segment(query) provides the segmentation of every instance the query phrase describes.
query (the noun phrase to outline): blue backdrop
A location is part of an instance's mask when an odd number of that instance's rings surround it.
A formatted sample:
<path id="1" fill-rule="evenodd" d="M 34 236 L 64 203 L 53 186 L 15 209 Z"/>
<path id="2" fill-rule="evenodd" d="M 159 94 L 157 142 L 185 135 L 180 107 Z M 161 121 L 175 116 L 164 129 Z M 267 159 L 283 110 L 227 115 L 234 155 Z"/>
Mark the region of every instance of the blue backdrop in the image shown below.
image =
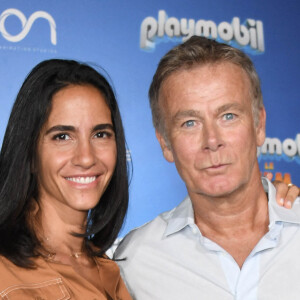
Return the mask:
<path id="1" fill-rule="evenodd" d="M 191 34 L 206 35 L 241 48 L 249 54 L 255 64 L 261 79 L 265 105 L 267 112 L 267 141 L 260 151 L 259 159 L 262 172 L 271 171 L 279 178 L 300 185 L 300 146 L 299 93 L 299 48 L 300 44 L 299 25 L 300 2 L 295 0 L 277 0 L 253 1 L 217 0 L 208 1 L 200 0 L 153 0 L 149 2 L 134 0 L 129 1 L 113 0 L 92 0 L 32 1 L 0 0 L 0 144 L 3 137 L 10 110 L 19 88 L 28 72 L 40 61 L 50 58 L 63 58 L 74 59 L 99 65 L 107 71 L 113 81 L 125 126 L 128 145 L 128 157 L 132 159 L 134 170 L 130 190 L 130 206 L 126 223 L 121 234 L 151 219 L 161 212 L 171 208 L 181 201 L 186 194 L 186 190 L 173 165 L 164 160 L 154 133 L 147 96 L 148 88 L 159 60 L 168 50 Z"/>

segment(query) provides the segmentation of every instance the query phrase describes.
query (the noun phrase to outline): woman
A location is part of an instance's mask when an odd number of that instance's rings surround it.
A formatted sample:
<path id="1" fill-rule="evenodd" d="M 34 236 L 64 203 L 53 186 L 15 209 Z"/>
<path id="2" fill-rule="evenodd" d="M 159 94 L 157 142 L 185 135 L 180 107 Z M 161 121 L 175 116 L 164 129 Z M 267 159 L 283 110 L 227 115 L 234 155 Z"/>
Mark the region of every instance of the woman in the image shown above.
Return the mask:
<path id="1" fill-rule="evenodd" d="M 131 299 L 121 278 L 116 264 L 105 256 L 105 251 L 112 245 L 122 225 L 128 204 L 128 181 L 124 132 L 117 103 L 113 91 L 106 79 L 89 66 L 74 61 L 53 59 L 38 64 L 27 77 L 18 94 L 10 116 L 0 156 L 0 295 L 5 299 Z"/>

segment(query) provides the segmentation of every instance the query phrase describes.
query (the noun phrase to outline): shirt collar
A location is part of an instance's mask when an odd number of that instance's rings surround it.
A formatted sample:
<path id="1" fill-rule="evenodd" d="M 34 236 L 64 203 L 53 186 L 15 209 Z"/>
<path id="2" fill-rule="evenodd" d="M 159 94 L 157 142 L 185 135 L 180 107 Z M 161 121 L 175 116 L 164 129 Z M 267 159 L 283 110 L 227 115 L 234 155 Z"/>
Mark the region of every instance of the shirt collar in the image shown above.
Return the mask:
<path id="1" fill-rule="evenodd" d="M 262 177 L 262 181 L 265 190 L 268 194 L 269 202 L 269 213 L 270 227 L 277 222 L 282 222 L 289 223 L 300 224 L 300 198 L 299 196 L 293 205 L 292 209 L 287 209 L 278 205 L 276 201 L 276 190 L 272 183 L 266 178 Z M 174 233 L 178 232 L 187 226 L 195 227 L 194 217 L 194 213 L 191 201 L 189 197 L 186 197 L 180 204 L 168 213 L 164 214 L 163 217 L 167 222 L 167 226 L 163 236 L 168 236 Z"/>
<path id="2" fill-rule="evenodd" d="M 167 224 L 166 231 L 165 229 L 164 235 L 167 236 L 177 232 L 181 230 L 187 226 L 193 224 L 195 224 L 194 219 L 194 213 L 191 201 L 189 197 L 186 197 L 179 205 L 172 210 L 169 214 L 164 216 L 166 220 Z"/>

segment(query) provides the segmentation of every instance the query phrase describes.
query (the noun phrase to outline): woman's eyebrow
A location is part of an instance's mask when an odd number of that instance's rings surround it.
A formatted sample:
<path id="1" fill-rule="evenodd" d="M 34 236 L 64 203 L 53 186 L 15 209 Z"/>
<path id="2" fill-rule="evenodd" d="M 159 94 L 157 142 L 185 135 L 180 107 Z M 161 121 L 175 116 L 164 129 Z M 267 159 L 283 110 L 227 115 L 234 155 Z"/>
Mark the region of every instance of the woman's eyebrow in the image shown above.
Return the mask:
<path id="1" fill-rule="evenodd" d="M 52 132 L 59 131 L 66 131 L 71 132 L 69 131 L 73 132 L 75 131 L 75 127 L 74 126 L 66 125 L 56 125 L 52 127 L 47 130 L 45 134 L 47 135 L 48 134 Z"/>
<path id="2" fill-rule="evenodd" d="M 93 130 L 94 131 L 106 129 L 110 129 L 110 130 L 114 131 L 114 128 L 112 124 L 108 123 L 103 123 L 105 124 L 99 124 L 94 127 Z"/>
<path id="3" fill-rule="evenodd" d="M 59 131 L 60 132 L 66 131 L 69 132 L 75 132 L 76 130 L 74 126 L 68 125 L 55 125 L 47 130 L 45 134 L 47 135 L 50 133 Z M 103 123 L 105 124 L 97 124 L 93 129 L 93 131 L 101 130 L 105 129 L 109 129 L 113 131 L 114 131 L 114 129 L 113 125 L 108 123 Z"/>

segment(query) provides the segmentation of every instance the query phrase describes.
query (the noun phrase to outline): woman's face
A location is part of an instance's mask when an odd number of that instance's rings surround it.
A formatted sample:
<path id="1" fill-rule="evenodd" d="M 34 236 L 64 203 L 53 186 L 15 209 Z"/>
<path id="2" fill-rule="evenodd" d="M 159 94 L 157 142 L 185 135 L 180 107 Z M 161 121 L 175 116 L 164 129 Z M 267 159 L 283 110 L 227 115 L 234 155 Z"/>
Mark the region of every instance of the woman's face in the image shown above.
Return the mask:
<path id="1" fill-rule="evenodd" d="M 96 206 L 109 183 L 114 171 L 116 163 L 117 152 L 114 129 L 111 118 L 111 112 L 99 90 L 90 85 L 70 85 L 57 92 L 52 98 L 52 108 L 48 120 L 44 125 L 40 135 L 37 150 L 37 173 L 40 203 L 54 206 L 62 212 L 73 210 L 85 212 Z"/>

